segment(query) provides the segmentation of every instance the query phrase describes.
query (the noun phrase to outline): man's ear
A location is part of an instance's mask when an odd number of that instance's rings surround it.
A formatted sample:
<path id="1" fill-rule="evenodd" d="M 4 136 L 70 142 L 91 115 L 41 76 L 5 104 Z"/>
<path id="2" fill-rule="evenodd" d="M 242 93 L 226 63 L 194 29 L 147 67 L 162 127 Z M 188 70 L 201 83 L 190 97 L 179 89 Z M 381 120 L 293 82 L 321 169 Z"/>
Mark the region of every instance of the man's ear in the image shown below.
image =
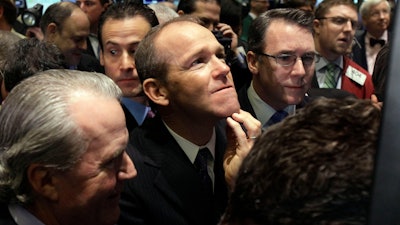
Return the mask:
<path id="1" fill-rule="evenodd" d="M 168 94 L 168 90 L 157 80 L 153 78 L 147 78 L 143 83 L 143 90 L 150 100 L 159 105 L 163 106 L 167 106 L 169 103 Z"/>
<path id="2" fill-rule="evenodd" d="M 183 16 L 185 14 L 183 10 L 178 10 L 178 12 L 177 12 L 179 16 Z"/>
<path id="3" fill-rule="evenodd" d="M 100 62 L 101 65 L 104 66 L 104 54 L 102 49 L 100 48 L 99 58 Z"/>
<path id="4" fill-rule="evenodd" d="M 321 21 L 317 19 L 314 19 L 313 23 L 313 27 L 315 34 L 319 34 L 320 33 L 320 29 Z"/>
<path id="5" fill-rule="evenodd" d="M 247 53 L 247 57 L 248 67 L 251 73 L 254 75 L 259 73 L 259 62 L 258 62 L 256 54 L 252 51 L 250 51 Z"/>
<path id="6" fill-rule="evenodd" d="M 54 40 L 55 36 L 57 33 L 57 25 L 55 23 L 51 23 L 47 26 L 46 30 L 45 35 L 49 41 L 50 41 Z"/>
<path id="7" fill-rule="evenodd" d="M 28 167 L 27 172 L 27 177 L 30 184 L 34 192 L 39 195 L 45 198 L 55 201 L 58 199 L 58 194 L 57 189 L 54 184 L 54 170 L 51 168 L 49 168 L 39 164 L 32 164 Z"/>

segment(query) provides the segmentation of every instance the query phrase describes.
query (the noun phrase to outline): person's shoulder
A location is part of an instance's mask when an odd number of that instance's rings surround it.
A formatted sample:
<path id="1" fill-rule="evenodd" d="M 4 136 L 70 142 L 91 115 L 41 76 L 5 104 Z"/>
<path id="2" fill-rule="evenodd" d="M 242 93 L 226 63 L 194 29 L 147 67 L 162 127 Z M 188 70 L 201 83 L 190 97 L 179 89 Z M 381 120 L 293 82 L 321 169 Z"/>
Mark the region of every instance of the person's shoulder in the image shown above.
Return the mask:
<path id="1" fill-rule="evenodd" d="M 8 209 L 8 205 L 5 203 L 0 203 L 0 224 L 3 225 L 17 225 L 17 224 L 13 219 Z"/>
<path id="2" fill-rule="evenodd" d="M 353 68 L 362 73 L 369 76 L 370 78 L 371 76 L 371 74 L 369 72 L 356 62 L 350 58 L 346 56 L 344 56 L 344 61 L 347 66 L 345 66 L 345 70 L 349 66 L 353 67 Z"/>

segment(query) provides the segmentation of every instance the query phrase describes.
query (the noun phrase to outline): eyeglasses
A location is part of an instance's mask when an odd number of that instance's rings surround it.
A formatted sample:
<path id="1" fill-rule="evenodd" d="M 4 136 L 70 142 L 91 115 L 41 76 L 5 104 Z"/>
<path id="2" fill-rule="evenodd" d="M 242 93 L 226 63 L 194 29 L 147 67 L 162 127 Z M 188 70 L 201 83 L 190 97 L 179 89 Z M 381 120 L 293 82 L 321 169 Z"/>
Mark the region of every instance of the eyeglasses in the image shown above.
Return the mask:
<path id="1" fill-rule="evenodd" d="M 319 56 L 317 54 L 313 53 L 308 53 L 302 56 L 298 57 L 297 55 L 293 54 L 281 54 L 274 56 L 275 55 L 270 55 L 265 53 L 259 52 L 260 53 L 255 53 L 257 54 L 268 57 L 274 58 L 277 64 L 278 64 L 285 67 L 293 66 L 296 62 L 297 59 L 300 58 L 304 66 L 309 66 L 318 61 L 319 60 Z"/>
<path id="2" fill-rule="evenodd" d="M 359 29 L 360 26 L 359 25 L 358 21 L 350 19 L 351 18 L 339 17 L 321 17 L 316 19 L 323 20 L 321 19 L 326 19 L 333 23 L 334 24 L 339 26 L 343 26 L 349 22 L 350 20 L 353 31 L 354 30 Z"/>

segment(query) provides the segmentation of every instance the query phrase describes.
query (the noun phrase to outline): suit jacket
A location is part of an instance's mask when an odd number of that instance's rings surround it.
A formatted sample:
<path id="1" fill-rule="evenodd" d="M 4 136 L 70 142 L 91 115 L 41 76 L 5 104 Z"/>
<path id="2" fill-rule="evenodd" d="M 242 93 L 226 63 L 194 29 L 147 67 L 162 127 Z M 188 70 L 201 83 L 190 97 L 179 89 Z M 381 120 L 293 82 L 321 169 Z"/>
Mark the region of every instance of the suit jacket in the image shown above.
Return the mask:
<path id="1" fill-rule="evenodd" d="M 121 105 L 125 115 L 126 125 L 127 128 L 130 133 L 134 128 L 138 127 L 138 124 L 136 120 L 132 114 L 131 114 L 129 110 L 125 105 L 121 103 Z"/>
<path id="2" fill-rule="evenodd" d="M 372 76 L 364 69 L 349 58 L 345 56 L 344 57 L 343 64 L 344 62 L 343 68 L 344 68 L 341 74 L 342 81 L 341 85 L 341 89 L 346 91 L 361 99 L 370 99 L 372 94 L 374 93 L 374 88 L 372 80 Z M 354 68 L 359 72 L 367 76 L 364 85 L 361 85 L 356 82 L 352 80 L 347 76 L 346 77 L 346 72 L 349 66 L 353 67 Z M 316 75 L 314 74 L 312 85 L 313 88 L 319 88 L 319 86 Z"/>
<path id="3" fill-rule="evenodd" d="M 314 88 L 311 88 L 304 97 L 304 98 L 301 103 L 296 106 L 297 109 L 304 107 L 305 105 L 319 97 L 333 98 L 342 99 L 348 97 L 355 97 L 354 95 L 346 91 L 338 89 L 315 88 Z M 242 110 L 249 112 L 254 118 L 257 118 L 253 108 L 250 102 L 248 97 L 247 90 L 250 84 L 249 84 L 239 90 L 238 95 L 238 99 Z"/>
<path id="4" fill-rule="evenodd" d="M 242 21 L 242 34 L 240 35 L 240 39 L 246 42 L 248 41 L 249 29 L 251 24 L 254 19 L 249 15 L 248 15 L 244 17 Z"/>
<path id="5" fill-rule="evenodd" d="M 102 73 L 104 74 L 105 73 L 104 68 L 100 63 L 95 57 L 85 53 L 83 53 L 80 61 L 77 67 L 78 70 L 83 71 L 93 72 Z"/>
<path id="6" fill-rule="evenodd" d="M 121 197 L 120 205 L 121 209 L 121 215 L 118 224 L 123 225 L 141 224 L 156 225 L 164 224 L 169 225 L 212 225 L 217 223 L 226 206 L 227 200 L 227 191 L 222 164 L 223 156 L 226 145 L 226 139 L 223 131 L 221 127 L 216 127 L 216 146 L 214 166 L 215 180 L 213 201 L 209 202 L 202 188 L 201 190 L 201 182 L 194 166 L 164 125 L 159 117 L 155 117 L 136 129 L 131 134 L 130 141 L 135 149 L 128 149 L 128 153 L 132 159 L 138 172 L 138 176 L 126 182 Z"/>
<path id="7" fill-rule="evenodd" d="M 390 50 L 388 42 L 379 52 L 377 56 L 372 78 L 375 89 L 375 92 L 378 97 L 379 101 L 384 101 L 385 88 L 388 71 L 389 63 L 389 58 Z"/>
<path id="8" fill-rule="evenodd" d="M 0 206 L 0 224 L 3 225 L 17 225 L 17 224 L 12 217 L 9 211 L 8 206 L 7 204 L 3 203 L 1 203 Z"/>
<path id="9" fill-rule="evenodd" d="M 363 31 L 357 31 L 355 35 L 355 38 L 359 44 L 354 44 L 352 48 L 352 60 L 366 70 L 368 70 L 368 66 L 366 56 L 365 37 L 367 33 L 367 31 L 365 30 Z"/>

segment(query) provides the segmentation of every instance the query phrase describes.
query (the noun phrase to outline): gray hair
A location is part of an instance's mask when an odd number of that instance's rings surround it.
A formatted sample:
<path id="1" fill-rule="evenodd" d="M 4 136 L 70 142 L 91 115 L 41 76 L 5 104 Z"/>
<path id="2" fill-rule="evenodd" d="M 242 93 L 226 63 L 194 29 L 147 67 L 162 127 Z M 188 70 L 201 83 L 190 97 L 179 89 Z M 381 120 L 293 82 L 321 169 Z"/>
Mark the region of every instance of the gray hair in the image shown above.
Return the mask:
<path id="1" fill-rule="evenodd" d="M 89 144 L 85 134 L 70 115 L 70 109 L 71 100 L 76 97 L 76 93 L 83 93 L 104 98 L 114 98 L 119 100 L 122 94 L 117 85 L 106 75 L 79 71 L 67 70 L 47 70 L 24 80 L 11 91 L 0 112 L 0 202 L 13 202 L 28 203 L 33 201 L 26 174 L 27 168 L 34 163 L 64 171 L 70 169 L 79 161 Z"/>
<path id="2" fill-rule="evenodd" d="M 150 4 L 148 6 L 154 11 L 160 24 L 168 21 L 179 16 L 178 13 L 171 8 L 164 4 L 163 3 L 165 2 L 160 2 L 156 3 Z"/>
<path id="3" fill-rule="evenodd" d="M 13 45 L 21 39 L 20 37 L 10 31 L 0 30 L 0 47 L 1 45 L 0 52 L 0 69 L 3 69 L 6 59 L 9 57 L 9 52 Z M 1 81 L 1 77 L 0 79 Z"/>
<path id="4" fill-rule="evenodd" d="M 389 2 L 386 0 L 365 0 L 367 1 L 363 1 L 360 7 L 359 11 L 362 18 L 368 18 L 370 16 L 370 12 L 372 7 L 381 3 L 382 2 L 386 2 L 387 8 L 389 13 L 391 9 Z"/>

